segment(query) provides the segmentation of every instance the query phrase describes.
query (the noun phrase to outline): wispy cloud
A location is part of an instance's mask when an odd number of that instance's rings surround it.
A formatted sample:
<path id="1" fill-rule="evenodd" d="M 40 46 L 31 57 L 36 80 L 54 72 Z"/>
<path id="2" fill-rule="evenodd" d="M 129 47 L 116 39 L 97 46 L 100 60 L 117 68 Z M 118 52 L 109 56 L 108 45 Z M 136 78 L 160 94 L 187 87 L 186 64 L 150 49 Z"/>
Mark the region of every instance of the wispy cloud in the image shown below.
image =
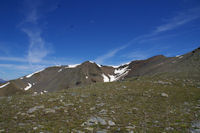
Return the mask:
<path id="1" fill-rule="evenodd" d="M 25 16 L 24 21 L 23 19 L 22 23 L 32 23 L 36 24 L 38 22 L 39 16 L 38 9 L 41 5 L 42 4 L 41 2 L 43 1 L 34 0 L 36 1 L 30 0 L 25 0 L 24 3 L 25 8 L 26 12 L 24 12 Z"/>
<path id="2" fill-rule="evenodd" d="M 50 53 L 50 50 L 46 47 L 46 43 L 42 37 L 41 38 L 41 34 L 40 30 L 33 31 L 29 29 L 23 29 L 24 32 L 28 35 L 29 39 L 29 47 L 27 59 L 28 59 L 30 63 L 40 63 L 43 59 L 44 58 Z"/>
<path id="3" fill-rule="evenodd" d="M 153 31 L 154 34 L 158 34 L 158 33 L 167 31 L 172 30 L 176 28 L 192 21 L 196 19 L 200 18 L 200 9 L 199 7 L 197 8 L 190 9 L 185 12 L 177 13 L 179 14 L 174 17 L 167 20 L 168 22 L 165 24 L 161 25 L 157 27 L 156 27 L 155 31 Z"/>
<path id="4" fill-rule="evenodd" d="M 103 55 L 98 57 L 96 60 L 96 62 L 101 63 L 105 63 L 106 60 L 115 56 L 116 54 L 117 53 L 122 50 L 133 44 L 143 43 L 149 41 L 154 40 L 158 40 L 163 38 L 176 36 L 175 34 L 160 36 L 161 33 L 168 31 L 173 30 L 188 23 L 200 18 L 200 7 L 196 7 L 198 8 L 193 8 L 188 10 L 184 12 L 180 12 L 176 15 L 173 17 L 166 19 L 165 20 L 166 23 L 158 26 L 151 32 L 147 34 L 141 35 L 137 37 L 134 38 L 125 45 L 115 49 Z M 130 57 L 133 59 L 143 59 L 149 57 L 150 53 L 146 53 L 139 51 L 134 51 L 130 53 L 125 56 Z M 152 52 L 152 51 L 153 50 L 149 51 Z"/>
<path id="5" fill-rule="evenodd" d="M 0 57 L 0 60 L 3 61 L 8 61 L 21 62 L 27 62 L 28 60 L 24 58 L 16 57 Z"/>
<path id="6" fill-rule="evenodd" d="M 9 68 L 15 69 L 18 70 L 30 70 L 28 71 L 32 70 L 36 70 L 47 67 L 44 65 L 23 65 L 9 64 L 0 64 L 0 67 Z"/>
<path id="7" fill-rule="evenodd" d="M 106 60 L 114 56 L 120 51 L 126 48 L 127 47 L 129 46 L 127 45 L 117 48 L 114 49 L 103 55 L 96 58 L 95 61 L 96 62 L 100 64 L 104 63 Z"/>
<path id="8" fill-rule="evenodd" d="M 172 36 L 177 36 L 174 34 L 172 35 L 162 35 L 162 37 L 160 37 L 160 34 L 165 32 L 173 30 L 177 28 L 193 21 L 200 18 L 200 13 L 199 15 L 200 9 L 200 7 L 195 8 L 189 9 L 183 12 L 179 12 L 174 16 L 170 18 L 165 19 L 165 23 L 156 27 L 155 28 L 153 31 L 147 34 L 142 35 L 135 38 L 129 43 L 140 43 L 145 42 L 151 40 L 155 40 L 161 38 L 165 38 L 167 36 L 167 37 Z"/>
<path id="9" fill-rule="evenodd" d="M 19 63 L 17 64 L 21 63 L 26 64 L 31 66 L 32 65 L 38 65 L 36 64 L 48 66 L 57 65 L 62 65 L 71 64 L 75 64 L 80 63 L 79 60 L 74 59 L 70 58 L 64 59 L 66 58 L 54 58 L 42 60 L 42 62 L 38 63 L 37 62 L 30 64 L 29 63 L 29 59 L 24 57 L 8 57 L 0 56 L 0 61 L 5 61 L 6 63 L 10 63 L 14 64 Z"/>
<path id="10" fill-rule="evenodd" d="M 28 36 L 29 40 L 27 55 L 27 58 L 30 64 L 33 63 L 41 63 L 45 57 L 47 57 L 52 51 L 48 46 L 49 43 L 45 41 L 45 40 L 42 36 L 42 29 L 40 25 L 40 19 L 45 16 L 45 14 L 54 10 L 57 8 L 56 4 L 55 2 L 55 7 L 53 4 L 51 5 L 42 2 L 45 2 L 42 0 L 25 0 L 25 1 L 26 11 L 25 16 L 20 25 L 21 26 L 21 30 Z"/>

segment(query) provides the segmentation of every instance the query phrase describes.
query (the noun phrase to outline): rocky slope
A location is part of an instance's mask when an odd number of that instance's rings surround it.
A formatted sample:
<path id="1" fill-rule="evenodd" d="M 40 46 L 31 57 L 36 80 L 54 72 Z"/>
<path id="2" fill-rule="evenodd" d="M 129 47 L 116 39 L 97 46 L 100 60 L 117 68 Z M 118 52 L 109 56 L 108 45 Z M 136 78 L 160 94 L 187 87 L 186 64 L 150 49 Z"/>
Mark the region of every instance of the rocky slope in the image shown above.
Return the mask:
<path id="1" fill-rule="evenodd" d="M 98 83 L 87 85 L 83 87 L 73 88 L 56 92 L 43 94 L 43 95 L 38 94 L 18 95 L 0 98 L 0 110 L 1 114 L 0 121 L 0 132 L 12 132 L 19 133 L 26 132 L 37 133 L 41 132 L 46 133 L 121 133 L 145 132 L 150 133 L 159 133 L 163 132 L 170 133 L 198 133 L 200 129 L 200 80 L 197 81 L 189 79 L 168 78 L 164 78 L 156 76 L 132 78 L 125 81 L 106 83 Z"/>
<path id="2" fill-rule="evenodd" d="M 183 55 L 175 57 L 166 57 L 162 55 L 155 56 L 145 60 L 141 60 L 133 61 L 129 63 L 117 67 L 109 66 L 105 66 L 96 64 L 95 62 L 87 61 L 81 64 L 75 65 L 58 66 L 50 67 L 45 69 L 20 78 L 15 80 L 9 81 L 5 84 L 0 85 L 0 96 L 5 96 L 12 95 L 16 93 L 24 93 L 28 92 L 39 93 L 53 92 L 78 86 L 82 86 L 98 82 L 110 82 L 117 81 L 134 77 L 147 76 L 153 75 L 162 74 L 173 76 L 187 77 L 199 79 L 200 77 L 200 48 L 193 51 Z"/>

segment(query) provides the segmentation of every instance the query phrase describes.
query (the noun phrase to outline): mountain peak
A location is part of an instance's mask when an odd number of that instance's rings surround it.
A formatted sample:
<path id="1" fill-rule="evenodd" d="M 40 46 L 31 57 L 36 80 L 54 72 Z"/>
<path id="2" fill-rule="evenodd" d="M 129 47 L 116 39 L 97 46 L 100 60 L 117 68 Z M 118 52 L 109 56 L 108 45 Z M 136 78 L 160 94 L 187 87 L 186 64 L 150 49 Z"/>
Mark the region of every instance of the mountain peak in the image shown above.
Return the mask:
<path id="1" fill-rule="evenodd" d="M 102 67 L 102 65 L 100 65 L 92 61 L 86 61 L 81 64 L 82 65 L 92 65 L 90 64 L 94 65 L 97 65 L 98 67 Z"/>

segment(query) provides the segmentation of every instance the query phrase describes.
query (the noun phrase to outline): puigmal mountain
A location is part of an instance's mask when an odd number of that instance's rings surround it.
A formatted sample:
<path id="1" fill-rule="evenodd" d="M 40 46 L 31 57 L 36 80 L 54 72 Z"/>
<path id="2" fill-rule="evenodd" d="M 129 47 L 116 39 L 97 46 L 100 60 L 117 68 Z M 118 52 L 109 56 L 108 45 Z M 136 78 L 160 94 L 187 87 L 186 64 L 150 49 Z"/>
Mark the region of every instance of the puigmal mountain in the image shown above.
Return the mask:
<path id="1" fill-rule="evenodd" d="M 96 64 L 95 62 L 87 61 L 77 65 L 71 65 L 55 66 L 47 68 L 14 80 L 8 81 L 7 83 L 0 85 L 0 96 L 5 96 L 12 95 L 18 93 L 23 93 L 30 92 L 38 94 L 39 93 L 53 92 L 78 86 L 82 86 L 98 82 L 111 82 L 123 80 L 130 78 L 137 77 L 152 75 L 164 74 L 166 76 L 173 76 L 186 77 L 198 79 L 200 78 L 200 47 L 190 52 L 180 56 L 172 57 L 166 57 L 162 55 L 155 56 L 145 60 L 138 60 L 130 62 L 126 64 L 121 65 L 117 67 L 111 66 L 107 66 Z"/>

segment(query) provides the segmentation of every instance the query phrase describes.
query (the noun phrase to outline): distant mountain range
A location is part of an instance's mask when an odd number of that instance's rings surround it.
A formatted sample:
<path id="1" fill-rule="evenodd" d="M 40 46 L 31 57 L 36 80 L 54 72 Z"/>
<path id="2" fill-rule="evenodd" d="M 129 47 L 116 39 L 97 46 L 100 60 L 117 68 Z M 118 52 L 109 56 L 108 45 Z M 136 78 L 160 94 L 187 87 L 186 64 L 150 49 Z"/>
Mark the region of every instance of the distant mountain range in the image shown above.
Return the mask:
<path id="1" fill-rule="evenodd" d="M 0 79 L 0 84 L 3 83 L 7 82 L 6 81 L 2 79 Z"/>
<path id="2" fill-rule="evenodd" d="M 131 78 L 136 77 L 155 75 L 164 75 L 182 77 L 195 78 L 200 79 L 200 47 L 190 52 L 181 56 L 171 57 L 166 57 L 162 55 L 155 56 L 145 60 L 138 60 L 134 61 L 118 66 L 107 66 L 96 64 L 95 62 L 87 61 L 77 65 L 69 65 L 49 67 L 45 69 L 20 78 L 15 80 L 11 80 L 2 86 L 0 86 L 0 96 L 11 95 L 18 93 L 27 93 L 25 92 L 39 93 L 54 92 L 60 90 L 78 86 L 82 86 L 98 82 L 111 82 L 123 80 Z"/>

